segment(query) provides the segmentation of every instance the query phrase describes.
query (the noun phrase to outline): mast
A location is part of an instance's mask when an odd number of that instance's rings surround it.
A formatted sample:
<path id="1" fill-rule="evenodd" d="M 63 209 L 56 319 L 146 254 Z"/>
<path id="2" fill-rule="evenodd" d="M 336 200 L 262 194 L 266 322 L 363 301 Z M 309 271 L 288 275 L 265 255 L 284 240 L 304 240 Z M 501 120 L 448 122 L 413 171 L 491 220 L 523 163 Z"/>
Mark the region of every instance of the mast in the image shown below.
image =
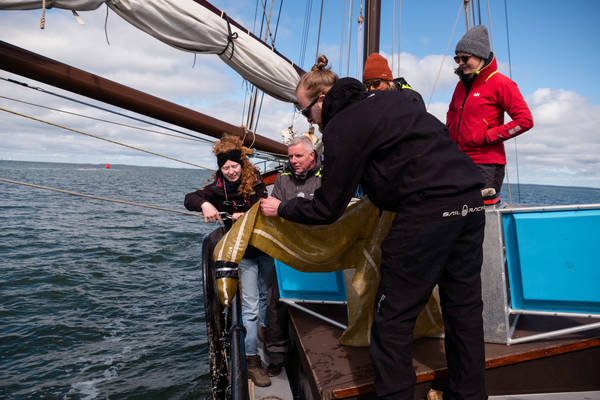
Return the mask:
<path id="1" fill-rule="evenodd" d="M 366 0 L 365 9 L 365 21 L 364 40 L 363 61 L 363 65 L 370 54 L 374 52 L 379 52 L 380 34 L 381 4 L 380 0 Z"/>
<path id="2" fill-rule="evenodd" d="M 286 155 L 287 150 L 286 146 L 271 139 L 255 134 L 251 131 L 245 132 L 244 128 L 232 125 L 220 120 L 118 83 L 23 49 L 0 40 L 0 69 L 38 81 L 147 116 L 217 138 L 221 138 L 223 132 L 244 138 L 244 144 L 263 151 Z"/>

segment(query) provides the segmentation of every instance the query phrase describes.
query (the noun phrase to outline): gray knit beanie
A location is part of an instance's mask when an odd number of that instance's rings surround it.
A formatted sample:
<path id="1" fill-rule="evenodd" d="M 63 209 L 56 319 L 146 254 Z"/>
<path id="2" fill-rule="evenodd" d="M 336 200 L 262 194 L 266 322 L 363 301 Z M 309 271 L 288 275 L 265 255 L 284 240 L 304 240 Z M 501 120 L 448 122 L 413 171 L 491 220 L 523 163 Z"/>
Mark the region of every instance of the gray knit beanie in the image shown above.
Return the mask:
<path id="1" fill-rule="evenodd" d="M 457 44 L 455 53 L 462 52 L 471 54 L 482 59 L 487 60 L 490 54 L 490 49 L 488 33 L 487 29 L 482 25 L 475 26 L 466 33 Z"/>

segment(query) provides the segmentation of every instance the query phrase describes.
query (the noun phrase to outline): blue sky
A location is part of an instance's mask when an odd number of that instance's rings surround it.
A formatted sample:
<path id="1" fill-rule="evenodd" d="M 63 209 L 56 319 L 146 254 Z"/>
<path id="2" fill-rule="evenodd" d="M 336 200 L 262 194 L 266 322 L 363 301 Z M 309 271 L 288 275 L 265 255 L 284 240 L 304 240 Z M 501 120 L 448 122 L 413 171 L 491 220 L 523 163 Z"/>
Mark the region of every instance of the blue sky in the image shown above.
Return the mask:
<path id="1" fill-rule="evenodd" d="M 509 181 L 527 183 L 600 187 L 600 78 L 597 72 L 600 28 L 596 20 L 600 12 L 600 2 L 589 0 L 566 2 L 558 0 L 507 0 L 512 78 L 517 82 L 534 115 L 535 128 L 507 144 Z M 68 10 L 47 11 L 45 31 L 39 29 L 40 11 L 0 11 L 0 39 L 194 109 L 237 125 L 242 123 L 247 87 L 241 79 L 215 56 L 198 56 L 195 63 L 192 54 L 173 49 L 134 28 L 111 12 L 107 24 L 110 46 L 106 43 L 104 27 L 105 7 L 95 11 L 79 13 L 86 24 L 79 25 Z M 461 0 L 425 1 L 403 0 L 400 32 L 400 72 L 426 100 L 430 112 L 443 121 L 456 82 L 451 57 L 456 43 L 466 31 Z M 0 159 L 72 162 L 117 163 L 179 167 L 183 165 L 87 138 L 2 113 L 0 119 Z M 215 164 L 208 145 L 143 134 L 47 111 L 0 98 L 0 107 L 45 116 L 49 120 L 98 134 L 212 168 Z M 344 7 L 350 0 L 329 0 L 325 2 L 319 50 L 328 56 L 334 71 L 345 76 L 345 60 L 341 63 L 342 26 L 346 24 Z M 297 64 L 300 60 L 306 1 L 284 1 L 275 46 Z M 291 105 L 265 97 L 257 133 L 279 140 L 281 131 L 293 122 L 297 130 L 306 130 L 306 123 L 293 115 Z M 382 0 L 381 53 L 391 61 L 394 54 L 394 76 L 398 65 L 398 0 Z M 494 50 L 502 73 L 510 75 L 504 0 L 489 0 Z M 103 118 L 115 119 L 108 115 L 4 82 L 0 82 L 1 95 Z M 255 26 L 255 1 L 212 1 L 217 7 L 248 28 Z M 310 68 L 315 56 L 320 1 L 312 1 L 312 11 L 303 67 Z M 349 76 L 356 76 L 358 0 L 353 0 L 352 27 Z M 47 86 L 0 70 L 0 75 L 54 90 Z M 490 28 L 486 1 L 480 0 L 482 22 Z M 275 20 L 280 2 L 275 1 L 273 16 Z M 458 14 L 456 31 L 451 35 Z M 392 33 L 393 19 L 396 33 Z"/>

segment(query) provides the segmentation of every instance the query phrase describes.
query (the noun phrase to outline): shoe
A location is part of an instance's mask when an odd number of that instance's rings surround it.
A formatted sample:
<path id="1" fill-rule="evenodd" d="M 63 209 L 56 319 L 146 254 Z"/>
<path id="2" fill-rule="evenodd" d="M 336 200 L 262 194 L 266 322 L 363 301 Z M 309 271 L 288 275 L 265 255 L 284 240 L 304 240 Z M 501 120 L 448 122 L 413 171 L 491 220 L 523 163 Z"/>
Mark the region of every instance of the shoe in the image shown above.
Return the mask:
<path id="1" fill-rule="evenodd" d="M 246 356 L 246 362 L 248 378 L 252 380 L 256 386 L 263 387 L 270 386 L 272 382 L 262 366 L 262 362 L 259 355 L 254 355 L 252 356 Z"/>
<path id="2" fill-rule="evenodd" d="M 280 374 L 283 367 L 283 364 L 274 364 L 272 363 L 268 365 L 267 370 L 267 374 L 270 376 L 277 376 Z"/>

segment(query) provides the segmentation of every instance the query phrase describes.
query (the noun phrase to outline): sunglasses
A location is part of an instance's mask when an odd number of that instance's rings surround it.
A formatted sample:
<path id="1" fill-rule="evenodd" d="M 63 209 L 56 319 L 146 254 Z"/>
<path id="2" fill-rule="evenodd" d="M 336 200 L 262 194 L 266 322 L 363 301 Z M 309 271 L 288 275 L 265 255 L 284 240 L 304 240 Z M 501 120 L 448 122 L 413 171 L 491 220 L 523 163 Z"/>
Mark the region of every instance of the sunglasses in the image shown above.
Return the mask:
<path id="1" fill-rule="evenodd" d="M 372 87 L 379 87 L 382 81 L 381 79 L 373 79 L 375 80 L 368 81 L 364 83 L 365 88 L 368 90 Z"/>
<path id="2" fill-rule="evenodd" d="M 454 61 L 458 64 L 459 64 L 461 60 L 463 63 L 467 63 L 468 61 L 472 56 L 473 55 L 464 55 L 460 56 L 456 55 L 458 56 L 454 56 Z"/>
<path id="3" fill-rule="evenodd" d="M 310 110 L 312 107 L 318 100 L 320 96 L 317 96 L 307 107 L 301 110 L 300 111 L 301 114 L 308 119 L 310 118 Z"/>

